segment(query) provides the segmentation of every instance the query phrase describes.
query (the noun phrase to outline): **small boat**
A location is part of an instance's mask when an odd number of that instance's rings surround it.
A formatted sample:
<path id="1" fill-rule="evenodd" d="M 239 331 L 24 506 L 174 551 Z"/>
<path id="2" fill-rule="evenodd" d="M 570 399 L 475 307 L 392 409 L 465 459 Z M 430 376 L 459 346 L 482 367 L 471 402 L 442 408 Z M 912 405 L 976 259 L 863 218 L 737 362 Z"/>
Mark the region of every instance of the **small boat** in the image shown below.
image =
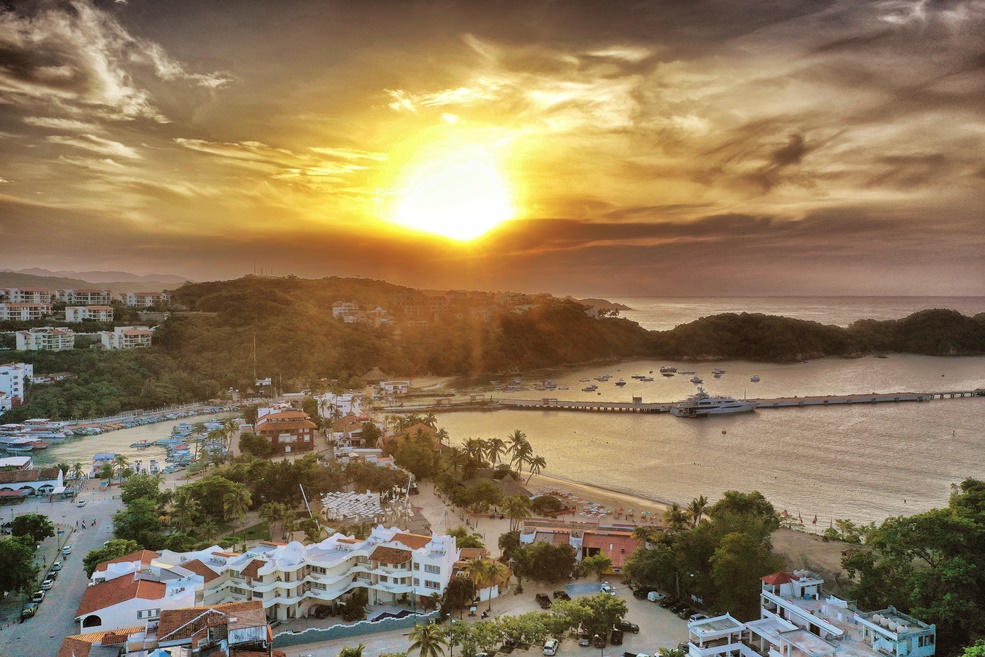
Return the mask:
<path id="1" fill-rule="evenodd" d="M 690 379 L 690 382 L 697 384 L 699 384 L 703 383 L 703 380 L 699 377 L 696 375 Z"/>
<path id="2" fill-rule="evenodd" d="M 598 386 L 594 384 L 587 386 L 582 389 L 583 392 L 593 392 L 597 390 Z"/>
<path id="3" fill-rule="evenodd" d="M 679 371 L 676 373 L 683 375 L 694 375 L 697 373 L 694 371 Z"/>
<path id="4" fill-rule="evenodd" d="M 712 371 L 712 372 L 715 377 L 719 377 L 725 373 L 726 373 L 725 370 L 724 370 L 717 368 Z"/>
<path id="5" fill-rule="evenodd" d="M 750 379 L 751 382 L 758 382 L 761 380 L 759 375 L 758 374 L 754 374 Z"/>
<path id="6" fill-rule="evenodd" d="M 159 474 L 160 470 L 159 464 L 157 460 L 150 460 L 149 466 L 149 470 L 150 474 Z"/>
<path id="7" fill-rule="evenodd" d="M 666 374 L 668 373 L 673 374 L 677 372 L 677 368 L 672 366 L 661 366 L 658 371 L 662 374 Z"/>
<path id="8" fill-rule="evenodd" d="M 131 444 L 130 447 L 140 449 L 151 447 L 154 443 L 148 440 L 143 440 Z"/>
<path id="9" fill-rule="evenodd" d="M 665 377 L 673 377 L 675 374 L 675 372 L 667 371 L 662 371 L 661 374 Z"/>
<path id="10" fill-rule="evenodd" d="M 655 379 L 654 378 L 650 376 L 644 376 L 640 378 L 640 381 L 645 382 L 651 382 Z"/>
<path id="11" fill-rule="evenodd" d="M 621 378 L 614 384 L 617 386 L 625 386 L 626 384 L 625 380 Z"/>

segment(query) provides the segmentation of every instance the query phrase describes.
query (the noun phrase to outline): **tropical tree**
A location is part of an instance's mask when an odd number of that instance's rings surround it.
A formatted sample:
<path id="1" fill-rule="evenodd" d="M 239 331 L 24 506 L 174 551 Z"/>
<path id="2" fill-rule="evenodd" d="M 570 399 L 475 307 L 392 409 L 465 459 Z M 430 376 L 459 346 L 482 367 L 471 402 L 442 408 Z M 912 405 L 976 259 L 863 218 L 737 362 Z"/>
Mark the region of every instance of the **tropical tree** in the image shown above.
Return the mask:
<path id="1" fill-rule="evenodd" d="M 507 446 L 505 441 L 499 438 L 494 438 L 487 439 L 486 444 L 486 455 L 493 467 L 495 467 L 501 456 L 505 455 L 507 452 Z"/>
<path id="2" fill-rule="evenodd" d="M 521 495 L 516 495 L 506 498 L 501 505 L 501 509 L 510 521 L 510 527 L 509 531 L 517 531 L 524 520 L 528 519 L 532 516 L 531 503 L 528 497 Z"/>
<path id="3" fill-rule="evenodd" d="M 30 513 L 18 516 L 12 521 L 11 533 L 13 537 L 24 536 L 29 536 L 33 542 L 39 543 L 46 538 L 55 537 L 55 528 L 47 515 Z"/>
<path id="4" fill-rule="evenodd" d="M 519 429 L 515 429 L 507 438 L 508 451 L 511 457 L 511 466 L 516 465 L 517 468 L 524 463 L 527 457 L 531 453 L 532 449 L 528 441 L 525 433 Z"/>
<path id="5" fill-rule="evenodd" d="M 338 657 L 362 657 L 365 646 L 361 643 L 354 647 L 345 647 L 339 652 Z"/>
<path id="6" fill-rule="evenodd" d="M 692 500 L 685 511 L 686 514 L 690 520 L 692 527 L 696 527 L 703 517 L 708 507 L 708 500 L 704 495 L 700 495 Z"/>
<path id="7" fill-rule="evenodd" d="M 280 525 L 282 534 L 285 531 L 283 526 L 284 520 L 288 514 L 289 510 L 288 506 L 281 502 L 268 502 L 260 507 L 258 517 L 269 525 L 271 532 L 276 525 Z"/>
<path id="8" fill-rule="evenodd" d="M 444 648 L 447 644 L 442 628 L 437 625 L 425 624 L 416 626 L 409 636 L 413 642 L 409 648 L 409 651 L 418 651 L 419 657 L 443 657 L 444 653 Z"/>
<path id="9" fill-rule="evenodd" d="M 526 481 L 528 483 L 534 474 L 538 474 L 547 466 L 546 459 L 542 456 L 537 455 L 529 458 L 527 462 L 529 467 L 529 475 Z"/>
<path id="10" fill-rule="evenodd" d="M 586 573 L 595 573 L 599 582 L 601 582 L 604 574 L 612 567 L 612 559 L 601 553 L 582 558 L 581 565 Z"/>
<path id="11" fill-rule="evenodd" d="M 201 512 L 201 506 L 197 499 L 192 496 L 189 491 L 182 487 L 178 491 L 175 497 L 172 514 L 171 514 L 173 526 L 180 531 L 185 532 L 192 530 L 197 525 L 197 520 Z"/>
<path id="12" fill-rule="evenodd" d="M 246 486 L 241 485 L 224 495 L 223 500 L 224 518 L 228 520 L 235 519 L 242 522 L 252 502 L 250 491 Z"/>
<path id="13" fill-rule="evenodd" d="M 70 473 L 73 477 L 75 482 L 75 488 L 77 493 L 81 486 L 85 471 L 81 462 L 77 461 L 70 467 Z"/>
<path id="14" fill-rule="evenodd" d="M 122 480 L 124 472 L 130 463 L 129 458 L 122 454 L 117 454 L 114 460 L 118 471 L 120 479 Z"/>
<path id="15" fill-rule="evenodd" d="M 428 411 L 421 421 L 424 424 L 432 428 L 432 429 L 436 429 L 437 421 L 437 417 L 432 411 Z"/>
<path id="16" fill-rule="evenodd" d="M 669 530 L 680 530 L 686 528 L 688 524 L 688 514 L 675 502 L 671 507 L 662 513 L 662 519 Z"/>
<path id="17" fill-rule="evenodd" d="M 464 467 L 466 459 L 463 452 L 458 447 L 452 447 L 443 451 L 443 456 L 446 467 L 457 473 L 461 467 Z"/>

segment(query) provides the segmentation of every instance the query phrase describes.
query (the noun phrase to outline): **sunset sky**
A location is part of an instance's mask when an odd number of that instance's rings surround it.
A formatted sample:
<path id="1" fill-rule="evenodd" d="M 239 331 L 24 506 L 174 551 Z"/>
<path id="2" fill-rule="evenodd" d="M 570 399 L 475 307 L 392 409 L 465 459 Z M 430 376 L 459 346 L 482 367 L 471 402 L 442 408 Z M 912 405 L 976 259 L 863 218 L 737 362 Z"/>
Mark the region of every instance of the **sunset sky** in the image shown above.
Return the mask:
<path id="1" fill-rule="evenodd" d="M 419 287 L 535 291 L 589 295 L 985 295 L 985 1 L 637 0 L 400 1 L 18 0 L 0 3 L 0 269 L 40 268 L 180 274 L 197 280 L 238 277 L 257 268 L 305 277 L 361 275 Z M 472 239 L 454 239 L 402 226 L 437 220 L 439 232 Z"/>

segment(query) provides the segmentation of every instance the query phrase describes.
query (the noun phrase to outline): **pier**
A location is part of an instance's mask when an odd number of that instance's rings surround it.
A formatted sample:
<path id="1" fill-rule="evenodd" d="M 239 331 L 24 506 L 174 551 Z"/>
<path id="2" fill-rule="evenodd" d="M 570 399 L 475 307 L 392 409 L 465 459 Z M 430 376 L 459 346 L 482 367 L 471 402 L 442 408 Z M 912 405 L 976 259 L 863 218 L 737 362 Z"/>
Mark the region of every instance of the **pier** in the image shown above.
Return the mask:
<path id="1" fill-rule="evenodd" d="M 769 399 L 763 398 L 754 398 L 749 400 L 758 402 L 757 409 L 821 406 L 842 406 L 847 405 L 930 401 L 936 399 L 954 399 L 985 396 L 985 389 L 959 391 L 909 392 L 879 393 L 845 395 L 790 397 Z M 500 399 L 495 401 L 500 408 L 517 409 L 624 413 L 665 413 L 670 411 L 672 403 L 668 402 L 644 403 L 639 397 L 630 402 L 560 400 L 555 398 L 543 398 L 539 400 Z"/>

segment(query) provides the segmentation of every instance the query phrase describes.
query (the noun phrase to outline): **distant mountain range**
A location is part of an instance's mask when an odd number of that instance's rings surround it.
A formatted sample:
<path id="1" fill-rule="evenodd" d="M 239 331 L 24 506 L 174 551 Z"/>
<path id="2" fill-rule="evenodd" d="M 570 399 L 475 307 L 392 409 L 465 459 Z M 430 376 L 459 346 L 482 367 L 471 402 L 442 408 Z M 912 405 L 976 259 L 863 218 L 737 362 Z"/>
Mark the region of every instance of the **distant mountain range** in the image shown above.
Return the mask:
<path id="1" fill-rule="evenodd" d="M 165 274 L 139 275 L 117 271 L 89 271 L 85 272 L 65 271 L 54 271 L 38 268 L 30 268 L 19 270 L 2 270 L 0 273 L 17 273 L 43 277 L 53 277 L 83 280 L 92 283 L 128 282 L 168 283 L 173 285 L 177 285 L 190 280 L 181 276 Z"/>
<path id="2" fill-rule="evenodd" d="M 111 289 L 114 293 L 123 292 L 146 292 L 177 288 L 188 279 L 173 275 L 149 276 L 140 276 L 122 272 L 69 272 L 65 271 L 55 272 L 37 268 L 17 271 L 0 270 L 0 287 L 44 287 L 54 289 L 90 288 L 94 286 Z"/>

